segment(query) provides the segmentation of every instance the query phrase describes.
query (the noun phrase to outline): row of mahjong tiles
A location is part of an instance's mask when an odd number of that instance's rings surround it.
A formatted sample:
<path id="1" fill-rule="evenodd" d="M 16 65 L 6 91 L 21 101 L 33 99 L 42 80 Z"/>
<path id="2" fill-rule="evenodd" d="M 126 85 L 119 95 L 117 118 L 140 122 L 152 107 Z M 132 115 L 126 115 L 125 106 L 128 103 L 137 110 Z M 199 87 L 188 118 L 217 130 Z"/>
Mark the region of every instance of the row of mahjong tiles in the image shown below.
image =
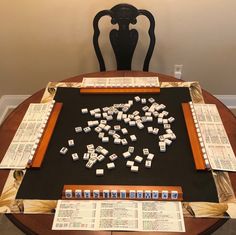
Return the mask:
<path id="1" fill-rule="evenodd" d="M 153 200 L 161 199 L 165 200 L 169 199 L 176 200 L 178 199 L 178 191 L 174 190 L 170 191 L 170 192 L 167 190 L 163 190 L 159 192 L 158 190 L 106 190 L 102 190 L 100 194 L 100 190 L 85 190 L 77 189 L 73 191 L 72 189 L 66 189 L 65 192 L 65 198 L 68 199 L 72 198 L 81 199 L 96 199 L 100 198 L 109 199 L 107 198 L 116 199 L 128 199 L 126 198 L 133 199 L 155 199 Z M 99 196 L 102 195 L 101 197 Z"/>
<path id="2" fill-rule="evenodd" d="M 160 152 L 166 152 L 166 146 L 171 145 L 172 141 L 176 139 L 176 136 L 171 129 L 171 124 L 176 119 L 173 117 L 168 117 L 169 112 L 163 109 L 167 107 L 163 104 L 158 104 L 153 97 L 148 99 L 135 96 L 133 100 L 128 100 L 127 103 L 117 104 L 113 104 L 112 106 L 88 110 L 87 108 L 81 108 L 81 114 L 87 114 L 99 120 L 91 120 L 87 121 L 88 126 L 83 128 L 80 126 L 75 127 L 75 132 L 78 133 L 82 132 L 87 133 L 91 131 L 94 126 L 94 131 L 98 134 L 98 138 L 104 143 L 109 142 L 109 136 L 113 136 L 113 143 L 118 144 L 127 145 L 128 143 L 127 138 L 125 138 L 129 133 L 127 129 L 123 128 L 119 125 L 111 126 L 107 123 L 115 118 L 119 122 L 123 121 L 127 126 L 135 126 L 139 129 L 144 129 L 146 124 L 156 118 L 157 125 L 163 125 L 165 132 L 158 137 L 158 141 Z M 84 153 L 83 160 L 87 161 L 86 166 L 88 168 L 92 168 L 95 163 L 103 161 L 110 152 L 102 146 L 98 146 L 95 148 L 93 144 L 91 144 L 87 146 L 87 152 Z M 129 160 L 126 161 L 126 166 L 130 168 L 132 172 L 139 172 L 139 166 L 134 164 L 143 162 L 143 157 L 136 155 L 133 161 Z M 150 153 L 148 148 L 144 148 L 142 155 L 146 156 L 145 163 L 145 167 L 150 169 L 155 154 Z M 119 156 L 115 153 L 111 153 L 108 158 L 111 162 L 107 163 L 107 168 L 110 170 L 116 167 L 114 162 Z M 66 155 L 69 147 L 73 147 L 75 144 L 73 139 L 68 139 L 68 147 L 63 147 L 59 150 L 62 155 Z M 125 159 L 130 158 L 134 150 L 134 146 L 129 146 L 127 151 L 122 154 Z M 159 132 L 159 128 L 151 126 L 147 126 L 147 132 L 156 136 Z M 131 113 L 128 112 L 131 106 L 140 104 L 143 105 L 140 110 L 136 110 Z M 104 175 L 104 169 L 97 168 L 96 171 L 96 175 L 99 176 Z M 79 156 L 77 152 L 71 154 L 73 160 L 75 161 L 79 160 Z M 137 141 L 136 135 L 129 135 L 131 142 Z M 144 112 L 144 116 L 140 116 L 141 112 Z M 121 134 L 123 134 L 123 138 L 121 138 Z"/>

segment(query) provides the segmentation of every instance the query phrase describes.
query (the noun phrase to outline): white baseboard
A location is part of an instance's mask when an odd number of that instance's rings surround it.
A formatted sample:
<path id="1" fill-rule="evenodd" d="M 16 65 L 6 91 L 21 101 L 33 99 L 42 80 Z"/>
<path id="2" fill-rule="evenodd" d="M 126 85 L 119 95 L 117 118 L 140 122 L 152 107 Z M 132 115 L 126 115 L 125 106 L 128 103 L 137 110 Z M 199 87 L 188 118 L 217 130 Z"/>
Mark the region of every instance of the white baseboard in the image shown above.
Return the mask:
<path id="1" fill-rule="evenodd" d="M 230 109 L 236 109 L 236 95 L 214 95 L 214 96 L 227 106 Z"/>
<path id="2" fill-rule="evenodd" d="M 14 108 L 15 108 L 26 99 L 30 96 L 28 95 L 5 95 L 0 98 L 0 124 L 1 124 L 5 117 L 9 109 Z"/>

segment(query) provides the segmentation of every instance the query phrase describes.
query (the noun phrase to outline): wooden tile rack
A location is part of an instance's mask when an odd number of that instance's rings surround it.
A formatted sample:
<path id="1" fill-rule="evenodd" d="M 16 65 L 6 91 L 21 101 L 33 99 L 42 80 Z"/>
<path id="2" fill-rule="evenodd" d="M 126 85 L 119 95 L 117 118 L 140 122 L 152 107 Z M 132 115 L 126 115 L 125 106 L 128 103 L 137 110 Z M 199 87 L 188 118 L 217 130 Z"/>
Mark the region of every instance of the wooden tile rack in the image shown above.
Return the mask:
<path id="1" fill-rule="evenodd" d="M 44 158 L 47 148 L 54 130 L 57 120 L 63 105 L 62 103 L 55 103 L 47 123 L 45 127 L 44 131 L 37 148 L 33 159 L 31 165 L 28 167 L 35 168 L 40 168 Z"/>
<path id="2" fill-rule="evenodd" d="M 189 105 L 189 103 L 182 103 L 182 107 L 186 125 L 189 137 L 193 155 L 194 159 L 195 167 L 197 170 L 206 170 L 206 167 L 205 162 L 203 157 L 202 148 L 201 148 L 197 132 L 195 126 L 194 121 L 192 115 L 191 109 Z"/>
<path id="3" fill-rule="evenodd" d="M 159 195 L 158 199 L 152 199 L 154 198 L 147 199 L 150 200 L 155 200 L 176 201 L 182 201 L 183 199 L 183 195 L 182 188 L 179 186 L 143 186 L 123 185 L 64 185 L 62 195 L 62 199 L 78 199 L 87 200 L 89 199 L 84 197 L 84 190 L 89 190 L 91 191 L 91 195 L 90 200 L 94 200 L 98 199 L 99 200 L 104 199 L 115 200 L 148 200 L 145 198 L 141 199 L 137 198 L 129 198 L 129 194 L 130 190 L 134 190 L 136 193 L 138 190 L 142 190 L 144 194 L 146 190 L 147 191 L 158 191 Z M 112 190 L 116 190 L 118 194 L 118 198 L 112 198 L 111 196 L 108 198 L 103 198 L 103 190 L 108 190 L 111 194 Z M 81 190 L 82 194 L 82 198 L 76 198 L 75 195 L 75 190 Z M 66 190 L 72 190 L 72 198 L 66 198 L 65 194 Z M 174 191 L 178 193 L 178 195 L 177 199 L 171 199 L 171 192 Z M 168 191 L 168 198 L 166 199 L 162 199 L 162 191 Z M 99 190 L 99 198 L 94 198 L 93 195 L 93 190 Z M 120 195 L 120 191 L 125 189 L 126 193 L 126 198 L 121 198 Z"/>
<path id="4" fill-rule="evenodd" d="M 140 94 L 149 93 L 159 93 L 160 91 L 160 87 L 134 87 L 132 88 L 82 88 L 80 89 L 80 93 L 87 94 L 120 94 L 124 93 L 129 94 L 135 94 L 142 93 Z"/>

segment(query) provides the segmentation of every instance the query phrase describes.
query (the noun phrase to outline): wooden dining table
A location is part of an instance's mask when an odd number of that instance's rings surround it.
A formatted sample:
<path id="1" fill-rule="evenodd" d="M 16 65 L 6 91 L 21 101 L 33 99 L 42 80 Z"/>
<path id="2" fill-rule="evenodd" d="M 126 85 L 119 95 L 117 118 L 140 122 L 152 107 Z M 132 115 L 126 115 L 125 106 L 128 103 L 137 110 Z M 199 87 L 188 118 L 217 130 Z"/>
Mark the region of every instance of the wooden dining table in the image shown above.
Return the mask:
<path id="1" fill-rule="evenodd" d="M 88 234 L 105 235 L 111 234 L 115 235 L 128 234 L 135 234 L 138 232 L 100 231 L 55 231 L 51 230 L 54 216 L 53 214 L 7 214 L 7 217 L 20 229 L 27 234 L 41 234 L 45 235 L 54 234 Z M 0 155 L 0 159 L 2 159 L 28 107 L 30 103 L 35 103 L 40 102 L 45 89 L 41 89 L 23 102 L 15 109 L 14 109 L 0 126 L 0 138 L 1 142 Z M 203 89 L 202 91 L 205 103 L 216 104 L 234 152 L 236 152 L 236 119 L 234 115 L 226 106 L 210 93 Z M 157 73 L 136 71 L 110 71 L 108 72 L 99 72 L 79 75 L 74 77 L 63 80 L 63 82 L 81 82 L 84 77 L 126 77 L 158 76 L 161 83 L 162 82 L 176 82 L 180 81 L 173 77 Z M 186 228 L 186 234 L 210 234 L 215 231 L 227 221 L 227 219 L 211 218 L 189 218 L 185 217 L 184 219 Z M 0 170 L 0 190 L 1 192 L 9 173 L 9 170 Z M 236 191 L 236 173 L 229 173 L 234 192 Z M 162 233 L 152 232 L 140 232 L 137 234 L 162 234 Z M 163 233 L 164 234 L 174 234 L 172 233 Z"/>

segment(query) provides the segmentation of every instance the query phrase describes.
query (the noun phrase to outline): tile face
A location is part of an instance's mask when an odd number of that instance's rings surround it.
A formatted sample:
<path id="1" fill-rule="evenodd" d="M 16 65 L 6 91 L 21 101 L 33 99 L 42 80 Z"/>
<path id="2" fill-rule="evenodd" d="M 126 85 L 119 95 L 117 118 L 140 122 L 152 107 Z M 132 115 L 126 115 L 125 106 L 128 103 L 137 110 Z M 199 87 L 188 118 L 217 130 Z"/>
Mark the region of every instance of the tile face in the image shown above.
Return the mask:
<path id="1" fill-rule="evenodd" d="M 68 198 L 72 198 L 73 195 L 72 190 L 68 189 L 66 190 L 65 191 L 65 197 Z"/>
<path id="2" fill-rule="evenodd" d="M 132 142 L 136 141 L 137 139 L 138 138 L 134 135 L 130 135 L 130 138 Z"/>
<path id="3" fill-rule="evenodd" d="M 101 153 L 97 158 L 99 162 L 103 161 L 105 158 Z"/>
<path id="4" fill-rule="evenodd" d="M 98 190 L 93 190 L 93 198 L 97 198 L 95 199 L 100 198 L 100 191 Z"/>
<path id="5" fill-rule="evenodd" d="M 134 172 L 138 172 L 139 168 L 138 166 L 133 166 L 135 165 L 131 166 L 131 171 Z"/>
<path id="6" fill-rule="evenodd" d="M 159 191 L 152 191 L 152 198 L 154 199 L 158 199 L 159 197 Z"/>
<path id="7" fill-rule="evenodd" d="M 146 104 L 146 99 L 144 98 L 142 98 L 141 101 L 142 104 Z"/>
<path id="8" fill-rule="evenodd" d="M 83 160 L 89 160 L 90 154 L 88 153 L 84 153 L 83 158 Z"/>
<path id="9" fill-rule="evenodd" d="M 126 164 L 127 167 L 132 167 L 134 165 L 134 161 L 127 161 Z"/>
<path id="10" fill-rule="evenodd" d="M 147 127 L 148 133 L 153 133 L 153 128 L 154 127 L 151 126 Z"/>
<path id="11" fill-rule="evenodd" d="M 109 190 L 103 190 L 103 197 L 104 199 L 109 198 L 110 198 L 110 194 Z"/>
<path id="12" fill-rule="evenodd" d="M 151 199 L 152 197 L 151 196 L 152 194 L 150 190 L 145 190 L 145 194 L 143 195 L 145 195 L 145 199 Z"/>
<path id="13" fill-rule="evenodd" d="M 112 162 L 113 163 L 108 163 L 107 166 L 108 169 L 112 169 L 115 168 L 115 164 Z"/>
<path id="14" fill-rule="evenodd" d="M 152 161 L 150 160 L 146 160 L 145 163 L 145 167 L 147 168 L 151 168 Z"/>
<path id="15" fill-rule="evenodd" d="M 102 140 L 103 143 L 105 143 L 109 142 L 109 137 L 103 137 Z"/>
<path id="16" fill-rule="evenodd" d="M 84 190 L 84 198 L 89 199 L 91 198 L 91 194 L 90 190 Z"/>
<path id="17" fill-rule="evenodd" d="M 128 143 L 126 139 L 121 139 L 122 146 L 123 145 L 127 145 Z"/>
<path id="18" fill-rule="evenodd" d="M 75 127 L 75 132 L 78 133 L 82 132 L 82 127 Z"/>
<path id="19" fill-rule="evenodd" d="M 149 153 L 149 149 L 148 148 L 144 148 L 143 151 L 143 155 L 148 155 Z"/>
<path id="20" fill-rule="evenodd" d="M 126 190 L 120 190 L 120 198 L 122 199 L 126 199 Z"/>
<path id="21" fill-rule="evenodd" d="M 81 108 L 81 112 L 84 114 L 88 113 L 88 109 L 87 108 L 83 108 L 82 110 Z"/>
<path id="22" fill-rule="evenodd" d="M 123 157 L 126 158 L 130 157 L 131 155 L 129 151 L 123 153 Z"/>
<path id="23" fill-rule="evenodd" d="M 134 190 L 130 190 L 129 193 L 129 198 L 131 199 L 135 199 L 136 197 L 136 191 Z"/>
<path id="24" fill-rule="evenodd" d="M 77 153 L 73 153 L 72 155 L 72 159 L 75 161 L 79 159 L 79 157 Z"/>
<path id="25" fill-rule="evenodd" d="M 114 144 L 121 144 L 121 139 L 117 138 L 114 139 Z"/>
<path id="26" fill-rule="evenodd" d="M 162 199 L 168 199 L 168 191 L 164 190 L 162 192 Z"/>
<path id="27" fill-rule="evenodd" d="M 76 191 L 75 189 L 75 198 L 82 198 L 82 191 L 77 189 Z"/>
<path id="28" fill-rule="evenodd" d="M 60 151 L 61 154 L 65 155 L 68 151 L 69 150 L 65 147 L 62 147 Z"/>
<path id="29" fill-rule="evenodd" d="M 129 146 L 128 151 L 128 152 L 133 153 L 134 151 L 134 147 L 133 146 Z"/>
<path id="30" fill-rule="evenodd" d="M 114 161 L 119 157 L 115 154 L 113 154 L 109 156 L 109 159 L 112 161 Z"/>
<path id="31" fill-rule="evenodd" d="M 136 156 L 134 160 L 139 163 L 141 163 L 143 159 L 142 157 L 138 156 Z"/>
<path id="32" fill-rule="evenodd" d="M 104 175 L 104 169 L 96 169 L 96 174 L 97 176 L 101 176 Z"/>
<path id="33" fill-rule="evenodd" d="M 117 190 L 111 190 L 111 198 L 118 198 L 118 194 Z"/>
<path id="34" fill-rule="evenodd" d="M 137 190 L 137 198 L 139 199 L 143 199 L 143 190 Z"/>
<path id="35" fill-rule="evenodd" d="M 154 157 L 154 154 L 150 153 L 149 153 L 147 157 L 147 161 L 148 160 L 152 161 Z"/>
<path id="36" fill-rule="evenodd" d="M 176 200 L 178 199 L 178 192 L 176 191 L 171 191 L 171 199 Z"/>

